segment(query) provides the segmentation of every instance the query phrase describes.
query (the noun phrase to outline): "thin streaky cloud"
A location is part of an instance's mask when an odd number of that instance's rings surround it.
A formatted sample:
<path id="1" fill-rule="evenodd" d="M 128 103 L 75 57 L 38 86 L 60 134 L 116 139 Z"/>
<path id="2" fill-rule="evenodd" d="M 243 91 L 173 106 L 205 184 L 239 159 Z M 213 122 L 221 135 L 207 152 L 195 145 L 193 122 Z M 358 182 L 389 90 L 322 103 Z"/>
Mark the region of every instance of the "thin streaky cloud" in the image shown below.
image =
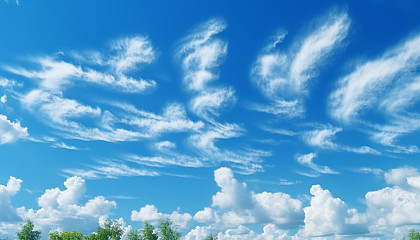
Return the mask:
<path id="1" fill-rule="evenodd" d="M 319 174 L 338 174 L 340 173 L 336 171 L 331 169 L 327 166 L 321 166 L 315 163 L 314 163 L 313 159 L 317 157 L 317 154 L 313 153 L 310 153 L 302 155 L 297 155 L 296 158 L 297 162 L 302 165 L 305 166 L 309 167 L 311 169 L 316 173 L 311 175 L 319 176 L 317 175 Z"/>
<path id="2" fill-rule="evenodd" d="M 335 50 L 341 46 L 348 33 L 351 22 L 346 12 L 338 12 L 334 11 L 329 14 L 325 21 L 316 26 L 315 30 L 311 31 L 289 51 L 280 51 L 278 45 L 285 37 L 285 32 L 279 32 L 273 37 L 271 42 L 258 57 L 251 70 L 251 78 L 266 97 L 274 103 L 265 106 L 260 104 L 252 108 L 253 110 L 260 111 L 292 118 L 302 116 L 304 111 L 304 96 L 309 94 L 309 81 L 318 75 L 318 68 L 324 65 L 329 56 L 333 54 Z"/>

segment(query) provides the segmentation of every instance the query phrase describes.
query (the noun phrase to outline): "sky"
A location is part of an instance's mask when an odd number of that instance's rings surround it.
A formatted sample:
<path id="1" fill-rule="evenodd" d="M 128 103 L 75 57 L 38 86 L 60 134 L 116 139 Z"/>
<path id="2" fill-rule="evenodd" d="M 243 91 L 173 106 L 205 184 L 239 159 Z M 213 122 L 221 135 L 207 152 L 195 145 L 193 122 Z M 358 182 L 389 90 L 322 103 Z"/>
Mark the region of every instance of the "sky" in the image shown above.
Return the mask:
<path id="1" fill-rule="evenodd" d="M 400 239 L 412 229 L 420 230 L 420 32 L 420 3 L 414 0 L 398 1 L 238 1 L 205 0 L 201 1 L 104 1 L 0 0 L 0 238 L 16 239 L 16 233 L 26 220 L 30 219 L 46 240 L 50 231 L 78 231 L 89 234 L 107 219 L 119 221 L 126 232 L 141 228 L 144 220 L 156 225 L 160 219 L 168 218 L 178 225 L 184 240 L 201 239 L 215 233 L 219 239 Z"/>

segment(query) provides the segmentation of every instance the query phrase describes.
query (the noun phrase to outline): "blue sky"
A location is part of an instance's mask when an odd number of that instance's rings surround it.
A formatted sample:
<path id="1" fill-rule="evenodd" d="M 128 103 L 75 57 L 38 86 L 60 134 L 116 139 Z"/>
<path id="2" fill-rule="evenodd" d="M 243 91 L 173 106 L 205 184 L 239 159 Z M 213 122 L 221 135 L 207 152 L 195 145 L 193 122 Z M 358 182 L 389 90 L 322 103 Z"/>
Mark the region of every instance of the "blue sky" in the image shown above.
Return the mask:
<path id="1" fill-rule="evenodd" d="M 13 238 L 23 221 L 30 218 L 46 239 L 49 231 L 74 229 L 88 234 L 107 218 L 120 221 L 127 230 L 140 228 L 143 221 L 155 223 L 162 218 L 169 218 L 179 225 L 185 239 L 201 239 L 210 234 L 217 234 L 220 239 L 401 239 L 411 228 L 420 229 L 420 167 L 419 161 L 420 97 L 420 4 L 415 1 L 394 2 L 390 1 L 222 1 L 10 1 L 0 1 L 0 203 L 0 236 Z"/>

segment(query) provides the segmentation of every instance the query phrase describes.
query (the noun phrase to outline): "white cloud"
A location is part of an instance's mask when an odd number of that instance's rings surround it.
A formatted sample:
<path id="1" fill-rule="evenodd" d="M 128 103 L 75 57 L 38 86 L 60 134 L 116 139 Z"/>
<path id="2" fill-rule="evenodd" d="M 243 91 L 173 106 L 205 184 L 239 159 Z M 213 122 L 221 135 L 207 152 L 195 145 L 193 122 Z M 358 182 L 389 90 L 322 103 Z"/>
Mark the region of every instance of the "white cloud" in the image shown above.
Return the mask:
<path id="1" fill-rule="evenodd" d="M 176 148 L 176 144 L 174 142 L 168 141 L 160 141 L 162 142 L 155 143 L 155 147 L 160 151 L 164 151 L 169 149 L 173 149 Z"/>
<path id="2" fill-rule="evenodd" d="M 192 99 L 191 103 L 191 107 L 192 111 L 196 113 L 199 116 L 206 119 L 211 119 L 211 116 L 219 116 L 219 109 L 227 105 L 227 104 L 235 101 L 234 90 L 231 88 L 217 88 L 203 93 Z"/>
<path id="3" fill-rule="evenodd" d="M 206 208 L 202 211 L 198 211 L 194 217 L 198 222 L 205 222 L 219 228 L 223 226 L 228 226 L 237 227 L 244 224 L 254 224 L 271 223 L 288 228 L 293 228 L 301 224 L 303 219 L 302 203 L 298 200 L 292 198 L 287 194 L 279 192 L 273 193 L 266 192 L 260 193 L 253 193 L 248 190 L 246 184 L 238 182 L 234 177 L 231 169 L 223 167 L 215 170 L 215 180 L 221 191 L 217 192 L 212 198 L 212 207 L 217 207 L 218 211 L 212 208 Z"/>
<path id="4" fill-rule="evenodd" d="M 402 146 L 396 143 L 396 139 L 402 135 L 412 133 L 420 128 L 419 114 L 418 110 L 415 106 L 419 102 L 420 84 L 420 78 L 416 70 L 420 65 L 420 35 L 415 35 L 396 46 L 385 51 L 381 56 L 371 60 L 367 60 L 357 65 L 353 71 L 339 80 L 336 90 L 330 95 L 329 104 L 329 111 L 332 117 L 345 123 L 351 123 L 355 121 L 361 122 L 375 130 L 372 131 L 372 139 L 381 144 L 388 147 L 390 152 L 403 153 L 419 153 L 418 147 L 414 145 L 406 146 Z M 380 124 L 374 123 L 364 120 L 366 113 L 374 110 L 376 115 L 383 118 Z"/>
<path id="5" fill-rule="evenodd" d="M 186 112 L 185 108 L 181 104 L 175 103 L 171 103 L 164 108 L 162 115 L 157 115 L 138 110 L 129 105 L 122 105 L 121 107 L 125 108 L 129 112 L 136 114 L 132 116 L 127 116 L 120 122 L 127 124 L 140 128 L 153 135 L 169 132 L 175 132 L 196 131 L 204 127 L 204 124 L 200 121 L 195 122 L 189 119 Z"/>
<path id="6" fill-rule="evenodd" d="M 121 73 L 136 69 L 138 64 L 149 64 L 153 62 L 156 58 L 156 53 L 153 48 L 152 43 L 146 37 L 140 36 L 133 37 L 124 38 L 114 42 L 112 45 L 112 49 L 116 54 L 110 58 L 109 63 L 115 70 L 116 72 Z"/>
<path id="7" fill-rule="evenodd" d="M 212 223 L 218 221 L 218 216 L 216 212 L 216 211 L 211 208 L 207 207 L 205 207 L 204 210 L 196 212 L 196 213 L 194 216 L 194 220 L 201 223 Z"/>
<path id="8" fill-rule="evenodd" d="M 324 125 L 318 127 L 314 130 L 304 132 L 302 138 L 308 145 L 323 149 L 329 149 L 329 150 L 353 152 L 354 153 L 363 154 L 380 155 L 380 152 L 370 147 L 366 146 L 356 147 L 352 147 L 340 145 L 334 142 L 335 135 L 343 130 L 342 128 L 334 127 L 330 125 Z"/>
<path id="9" fill-rule="evenodd" d="M 21 207 L 16 209 L 18 216 L 22 219 L 31 219 L 34 223 L 34 225 L 40 228 L 44 234 L 49 232 L 50 230 L 61 229 L 64 231 L 69 231 L 73 229 L 84 232 L 90 232 L 94 231 L 100 218 L 106 218 L 109 216 L 111 209 L 116 208 L 116 203 L 113 201 L 108 201 L 102 196 L 98 196 L 88 200 L 85 204 L 78 204 L 86 191 L 86 187 L 85 180 L 79 177 L 71 177 L 66 180 L 64 184 L 66 188 L 65 190 L 61 190 L 58 188 L 47 189 L 43 195 L 38 198 L 38 205 L 41 207 L 37 210 Z"/>
<path id="10" fill-rule="evenodd" d="M 4 104 L 7 102 L 7 97 L 8 96 L 4 95 L 0 98 L 0 102 Z"/>
<path id="11" fill-rule="evenodd" d="M 186 213 L 182 214 L 177 211 L 175 211 L 171 214 L 165 214 L 158 212 L 158 209 L 153 205 L 147 205 L 143 207 L 138 211 L 133 210 L 131 214 L 131 220 L 134 221 L 147 221 L 152 223 L 156 223 L 160 220 L 168 218 L 170 219 L 182 229 L 186 229 L 192 220 L 192 216 L 190 214 Z"/>
<path id="12" fill-rule="evenodd" d="M 197 91 L 201 90 L 206 86 L 208 82 L 212 81 L 218 78 L 218 73 L 214 72 L 221 62 L 227 53 L 227 43 L 214 37 L 226 28 L 226 24 L 220 19 L 211 19 L 194 30 L 192 34 L 188 35 L 182 42 L 177 52 L 178 57 L 182 60 L 182 65 L 184 72 L 184 82 L 189 89 Z"/>
<path id="13" fill-rule="evenodd" d="M 86 169 L 65 169 L 61 171 L 64 173 L 70 175 L 75 175 L 83 177 L 89 179 L 96 179 L 109 178 L 113 179 L 121 177 L 140 176 L 157 176 L 161 175 L 158 172 L 141 168 L 137 168 L 131 167 L 123 163 L 114 161 L 103 161 L 95 165 L 91 165 Z"/>
<path id="14" fill-rule="evenodd" d="M 263 227 L 263 232 L 260 234 L 255 233 L 254 231 L 244 226 L 240 226 L 236 228 L 228 229 L 223 232 L 219 232 L 218 234 L 214 234 L 217 230 L 207 226 L 203 227 L 198 226 L 194 229 L 193 229 L 186 235 L 185 240 L 199 240 L 203 239 L 211 234 L 216 235 L 217 239 L 224 240 L 277 240 L 290 239 L 290 236 L 288 236 L 288 232 L 277 228 L 274 224 L 268 224 Z"/>
<path id="15" fill-rule="evenodd" d="M 216 206 L 225 209 L 249 209 L 252 205 L 252 199 L 247 191 L 245 183 L 240 183 L 233 177 L 233 173 L 231 169 L 223 167 L 215 170 L 214 174 L 214 178 L 217 185 L 221 188 L 221 192 L 217 192 L 212 198 L 212 206 Z"/>
<path id="16" fill-rule="evenodd" d="M 10 88 L 16 86 L 21 86 L 21 84 L 20 84 L 14 80 L 12 80 L 2 77 L 0 77 L 0 86 L 4 88 Z"/>
<path id="17" fill-rule="evenodd" d="M 367 226 L 362 224 L 357 224 L 351 223 L 351 218 L 358 213 L 353 209 L 349 209 L 345 203 L 338 198 L 334 198 L 328 190 L 324 190 L 318 185 L 313 185 L 309 191 L 313 195 L 310 202 L 310 206 L 304 208 L 305 216 L 304 225 L 303 229 L 299 230 L 298 235 L 304 238 L 313 237 L 322 237 L 334 235 L 353 234 L 367 232 Z"/>
<path id="18" fill-rule="evenodd" d="M 258 105 L 252 109 L 278 115 L 283 115 L 287 117 L 295 117 L 303 115 L 303 101 L 302 96 L 308 94 L 309 81 L 318 75 L 317 68 L 323 65 L 329 55 L 330 55 L 340 46 L 347 35 L 350 24 L 350 20 L 346 12 L 331 12 L 328 17 L 303 39 L 292 48 L 289 53 L 284 53 L 277 50 L 276 47 L 285 37 L 285 32 L 279 32 L 272 38 L 272 42 L 265 49 L 254 64 L 251 71 L 252 78 L 264 95 L 275 104 L 265 106 Z"/>
<path id="19" fill-rule="evenodd" d="M 419 175 L 418 171 L 416 168 L 410 167 L 402 167 L 400 168 L 392 169 L 384 174 L 384 176 L 386 183 L 394 185 L 402 188 L 406 188 L 409 187 L 408 179 L 412 177 L 418 177 Z"/>
<path id="20" fill-rule="evenodd" d="M 11 202 L 10 198 L 17 194 L 20 189 L 22 181 L 22 180 L 12 177 L 10 177 L 7 183 L 7 185 L 1 185 L 0 183 L 0 210 L 1 214 L 0 217 L 0 223 L 10 223 L 15 222 L 20 220 L 20 219 L 17 214 L 11 203 Z M 1 226 L 0 229 L 1 231 Z"/>
<path id="21" fill-rule="evenodd" d="M 251 111 L 252 110 L 270 114 L 279 115 L 288 118 L 302 117 L 304 113 L 304 109 L 303 104 L 300 100 L 295 99 L 289 101 L 281 99 L 275 99 L 277 100 L 272 100 L 271 104 L 265 104 L 267 105 L 259 104 L 254 104 L 250 106 Z"/>
<path id="22" fill-rule="evenodd" d="M 368 174 L 372 173 L 376 175 L 382 175 L 384 171 L 381 169 L 377 168 L 361 167 L 362 168 L 353 169 L 354 172 L 362 173 L 364 174 Z"/>
<path id="23" fill-rule="evenodd" d="M 305 142 L 312 146 L 329 149 L 335 149 L 338 147 L 337 144 L 333 143 L 332 141 L 335 136 L 335 134 L 341 131 L 342 131 L 342 129 L 327 125 L 327 126 L 304 133 L 303 138 Z"/>
<path id="24" fill-rule="evenodd" d="M 386 52 L 383 56 L 371 61 L 367 61 L 357 66 L 355 70 L 340 80 L 336 91 L 331 94 L 330 99 L 331 115 L 336 119 L 348 122 L 357 117 L 362 110 L 371 108 L 381 104 L 380 100 L 382 96 L 386 96 L 382 101 L 382 106 L 390 111 L 410 100 L 414 97 L 413 95 L 417 88 L 414 88 L 405 94 L 407 87 L 416 86 L 416 80 L 406 74 L 415 69 L 420 63 L 420 36 L 415 36 L 402 44 Z M 385 104 L 388 102 L 395 102 L 395 104 Z M 402 87 L 394 87 L 396 86 L 404 86 Z M 391 91 L 387 90 L 391 87 Z M 402 110 L 407 106 L 403 106 Z"/>
<path id="25" fill-rule="evenodd" d="M 318 156 L 314 153 L 308 153 L 310 154 L 298 155 L 296 159 L 299 164 L 306 166 L 313 170 L 315 172 L 312 174 L 307 176 L 319 176 L 319 174 L 338 174 L 340 173 L 336 171 L 331 169 L 327 166 L 320 166 L 313 162 L 313 159 L 317 157 Z"/>
<path id="26" fill-rule="evenodd" d="M 7 116 L 0 114 L 0 144 L 11 143 L 16 141 L 21 138 L 24 138 L 28 136 L 28 132 L 26 126 L 25 128 L 21 126 L 19 121 L 15 122 L 12 122 L 8 120 Z"/>

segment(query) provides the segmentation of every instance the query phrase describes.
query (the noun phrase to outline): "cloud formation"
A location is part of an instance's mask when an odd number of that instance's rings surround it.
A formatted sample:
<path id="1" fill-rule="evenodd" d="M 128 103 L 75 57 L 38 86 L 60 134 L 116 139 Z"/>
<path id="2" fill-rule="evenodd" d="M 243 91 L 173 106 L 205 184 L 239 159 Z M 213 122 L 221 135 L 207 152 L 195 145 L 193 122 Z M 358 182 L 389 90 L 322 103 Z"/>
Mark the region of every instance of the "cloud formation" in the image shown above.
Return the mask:
<path id="1" fill-rule="evenodd" d="M 278 50 L 278 45 L 281 44 L 287 33 L 284 30 L 277 33 L 271 38 L 271 41 L 258 57 L 251 70 L 251 77 L 260 90 L 271 102 L 269 105 L 257 105 L 251 108 L 255 110 L 291 118 L 303 115 L 304 109 L 303 104 L 305 95 L 308 94 L 310 85 L 309 81 L 318 75 L 318 68 L 322 66 L 326 60 L 337 48 L 341 46 L 348 33 L 350 25 L 350 20 L 346 12 L 340 12 L 332 11 L 325 19 L 311 31 L 292 48 L 288 52 Z"/>
<path id="2" fill-rule="evenodd" d="M 10 122 L 12 121 L 8 120 L 7 116 L 0 114 L 0 144 L 2 144 L 11 143 L 16 141 L 19 139 L 27 137 L 29 135 L 26 127 L 22 127 L 19 121 L 15 122 Z"/>

